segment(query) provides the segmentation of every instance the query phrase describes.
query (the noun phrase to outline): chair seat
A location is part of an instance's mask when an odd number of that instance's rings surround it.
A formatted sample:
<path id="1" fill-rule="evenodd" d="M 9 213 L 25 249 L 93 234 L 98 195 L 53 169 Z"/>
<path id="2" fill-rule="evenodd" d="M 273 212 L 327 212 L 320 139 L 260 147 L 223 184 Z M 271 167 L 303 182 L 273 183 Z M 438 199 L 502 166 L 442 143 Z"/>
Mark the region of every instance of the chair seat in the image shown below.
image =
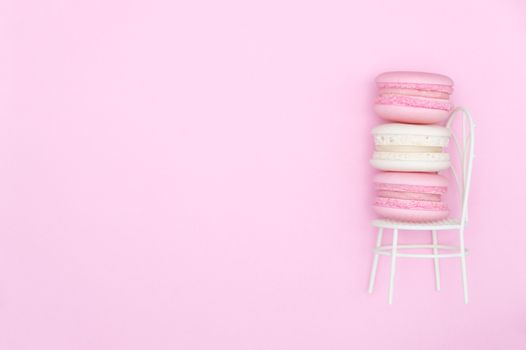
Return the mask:
<path id="1" fill-rule="evenodd" d="M 377 219 L 372 221 L 372 226 L 379 228 L 395 229 L 404 230 L 448 230 L 459 229 L 461 226 L 461 220 L 453 218 L 448 218 L 443 220 L 428 222 L 419 222 L 399 221 L 387 219 Z"/>

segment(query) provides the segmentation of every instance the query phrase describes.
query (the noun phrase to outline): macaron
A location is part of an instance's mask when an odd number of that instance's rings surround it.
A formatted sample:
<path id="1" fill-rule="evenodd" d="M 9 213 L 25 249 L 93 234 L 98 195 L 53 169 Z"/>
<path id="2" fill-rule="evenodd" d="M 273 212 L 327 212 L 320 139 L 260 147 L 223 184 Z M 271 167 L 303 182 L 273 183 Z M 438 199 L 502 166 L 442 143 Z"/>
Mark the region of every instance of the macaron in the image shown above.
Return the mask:
<path id="1" fill-rule="evenodd" d="M 387 171 L 426 172 L 434 172 L 446 169 L 450 166 L 450 158 L 448 153 L 443 150 L 448 145 L 450 136 L 450 130 L 444 127 L 432 125 L 419 125 L 395 123 L 391 123 L 378 126 L 372 129 L 375 145 L 375 151 L 371 160 L 372 166 L 377 169 Z"/>
<path id="2" fill-rule="evenodd" d="M 421 72 L 396 71 L 383 73 L 376 77 L 376 82 L 378 89 L 378 95 L 375 101 L 374 110 L 379 116 L 390 121 L 407 123 L 424 124 L 431 124 L 440 122 L 448 118 L 450 112 L 453 106 L 449 99 L 450 95 L 453 91 L 453 80 L 445 75 Z"/>
<path id="3" fill-rule="evenodd" d="M 447 179 L 440 175 L 429 173 L 393 172 L 383 172 L 375 175 L 374 182 L 376 193 L 376 197 L 373 206 L 374 211 L 383 218 L 402 221 L 423 222 L 440 220 L 446 218 L 449 214 L 447 205 L 444 201 L 443 196 L 447 192 L 448 183 Z"/>

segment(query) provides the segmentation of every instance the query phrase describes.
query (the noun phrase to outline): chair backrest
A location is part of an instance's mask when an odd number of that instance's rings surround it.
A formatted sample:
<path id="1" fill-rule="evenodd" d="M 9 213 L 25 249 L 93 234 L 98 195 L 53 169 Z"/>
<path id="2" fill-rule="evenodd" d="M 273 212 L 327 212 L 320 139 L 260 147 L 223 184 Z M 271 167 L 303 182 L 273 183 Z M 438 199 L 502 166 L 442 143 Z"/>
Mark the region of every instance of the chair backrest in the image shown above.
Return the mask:
<path id="1" fill-rule="evenodd" d="M 457 107 L 451 113 L 446 125 L 451 131 L 450 153 L 452 153 L 454 147 L 457 153 L 457 164 L 452 164 L 450 168 L 457 186 L 460 199 L 461 221 L 461 225 L 465 225 L 468 220 L 468 198 L 470 189 L 474 154 L 475 129 L 475 125 L 471 116 L 468 110 L 462 107 Z M 456 117 L 460 115 L 462 116 L 461 121 Z M 460 132 L 460 135 L 456 135 Z"/>

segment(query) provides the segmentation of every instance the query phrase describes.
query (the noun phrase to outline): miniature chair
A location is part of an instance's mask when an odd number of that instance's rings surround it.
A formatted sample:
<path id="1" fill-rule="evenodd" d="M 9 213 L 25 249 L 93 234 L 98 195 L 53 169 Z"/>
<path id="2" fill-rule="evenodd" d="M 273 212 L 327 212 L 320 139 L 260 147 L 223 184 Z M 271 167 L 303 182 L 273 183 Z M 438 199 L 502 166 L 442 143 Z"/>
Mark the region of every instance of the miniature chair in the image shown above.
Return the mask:
<path id="1" fill-rule="evenodd" d="M 468 292 L 466 262 L 466 256 L 468 252 L 464 244 L 464 231 L 468 218 L 468 196 L 470 187 L 472 168 L 472 163 L 474 156 L 474 133 L 475 125 L 470 114 L 465 108 L 460 107 L 453 110 L 446 125 L 451 131 L 451 138 L 458 154 L 458 165 L 452 165 L 450 168 L 457 187 L 460 201 L 460 219 L 450 218 L 438 221 L 421 223 L 397 221 L 385 219 L 373 220 L 372 225 L 378 229 L 376 244 L 371 272 L 368 292 L 373 293 L 379 256 L 382 255 L 391 257 L 389 293 L 388 301 L 391 305 L 393 301 L 394 280 L 396 269 L 396 261 L 397 257 L 420 258 L 434 258 L 435 280 L 436 291 L 440 291 L 440 278 L 439 259 L 446 258 L 459 257 L 461 261 L 463 286 L 464 290 L 464 302 L 468 304 Z M 431 230 L 432 244 L 416 245 L 398 245 L 398 230 L 424 231 Z M 438 244 L 437 232 L 443 230 L 459 230 L 459 246 L 442 245 Z M 453 129 L 454 122 L 458 114 L 462 114 L 461 133 L 461 143 L 459 143 Z M 382 238 L 384 229 L 393 229 L 392 245 L 382 245 Z M 403 253 L 399 251 L 408 249 L 431 249 L 433 253 Z M 438 252 L 441 250 L 447 251 L 447 253 Z"/>

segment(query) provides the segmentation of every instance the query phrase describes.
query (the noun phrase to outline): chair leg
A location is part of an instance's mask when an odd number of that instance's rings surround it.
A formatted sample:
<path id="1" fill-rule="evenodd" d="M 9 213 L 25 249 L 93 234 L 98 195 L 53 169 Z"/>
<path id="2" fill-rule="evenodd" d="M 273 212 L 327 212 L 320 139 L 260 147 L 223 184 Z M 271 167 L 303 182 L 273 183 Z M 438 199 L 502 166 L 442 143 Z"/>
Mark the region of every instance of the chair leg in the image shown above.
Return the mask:
<path id="1" fill-rule="evenodd" d="M 434 261 L 435 279 L 435 283 L 436 291 L 440 291 L 441 287 L 440 271 L 439 262 L 439 258 L 435 256 Z M 438 243 L 437 232 L 438 231 L 434 230 L 432 232 L 432 242 L 434 247 L 433 250 L 433 254 L 436 255 L 438 254 L 438 248 L 436 247 Z"/>
<path id="2" fill-rule="evenodd" d="M 464 236 L 464 232 L 463 227 L 459 230 L 460 238 L 461 260 L 462 275 L 464 294 L 464 301 L 466 305 L 468 302 L 468 287 L 467 278 L 466 257 L 465 251 Z"/>
<path id="3" fill-rule="evenodd" d="M 398 233 L 398 229 L 394 229 L 393 232 L 392 247 L 391 258 L 390 279 L 389 291 L 388 304 L 392 304 L 393 300 L 394 284 L 394 280 L 396 269 L 396 255 L 397 249 Z"/>
<path id="4" fill-rule="evenodd" d="M 368 290 L 369 294 L 372 294 L 374 289 L 378 264 L 379 256 L 375 251 L 374 254 L 373 262 L 370 274 L 369 286 Z M 379 228 L 378 231 L 377 235 L 377 239 L 375 249 L 380 247 L 381 245 L 383 233 L 383 228 Z"/>

